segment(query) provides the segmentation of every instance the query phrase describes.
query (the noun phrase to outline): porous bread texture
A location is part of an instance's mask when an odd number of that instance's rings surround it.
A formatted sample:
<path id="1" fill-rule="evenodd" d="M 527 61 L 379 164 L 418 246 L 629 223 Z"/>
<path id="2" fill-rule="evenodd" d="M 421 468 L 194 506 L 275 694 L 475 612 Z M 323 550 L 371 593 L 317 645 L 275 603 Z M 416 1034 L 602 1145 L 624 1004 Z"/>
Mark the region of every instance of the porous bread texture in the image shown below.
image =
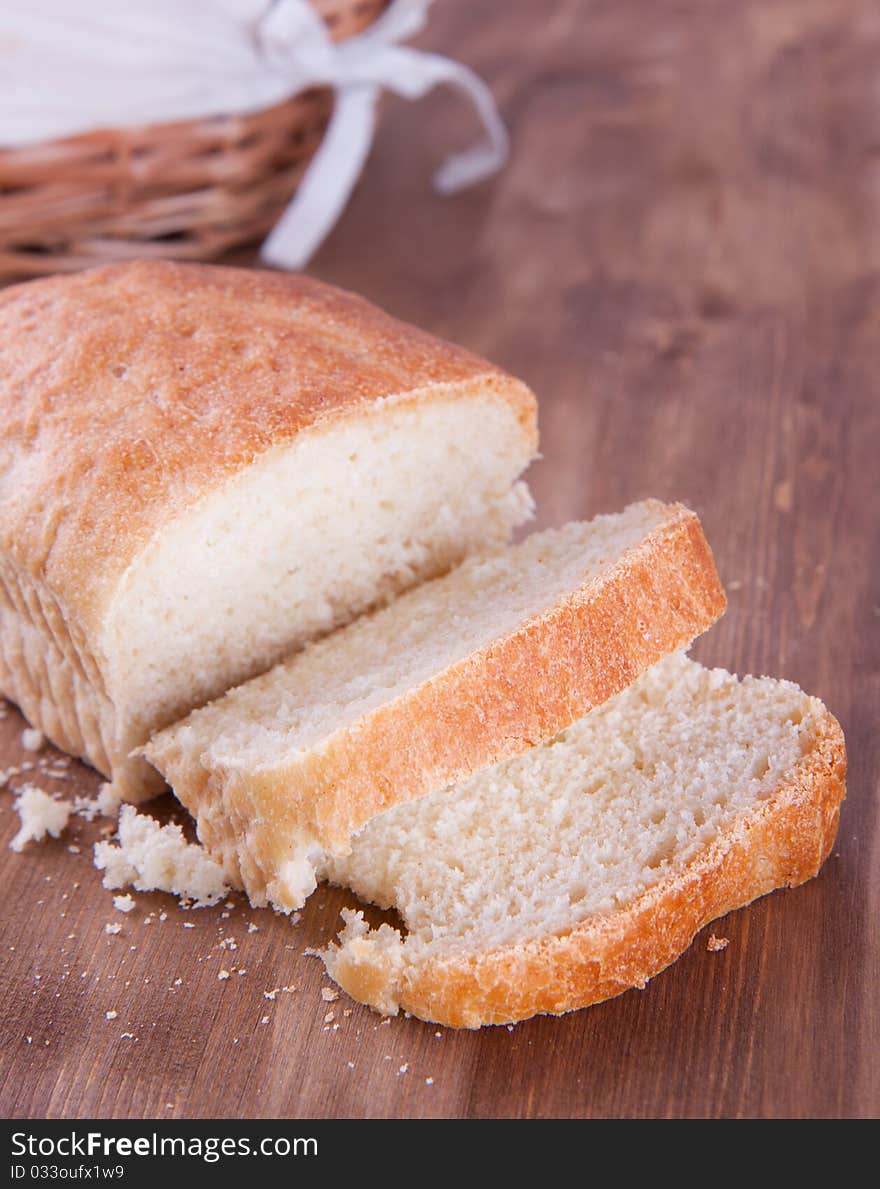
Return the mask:
<path id="1" fill-rule="evenodd" d="M 466 1027 L 517 1021 L 539 1012 L 559 1014 L 641 985 L 675 959 L 708 921 L 781 885 L 800 883 L 816 873 L 831 847 L 846 786 L 843 732 L 824 706 L 789 682 L 733 677 L 674 654 L 652 667 L 634 684 L 550 741 L 451 788 L 390 810 L 364 827 L 348 857 L 327 859 L 322 875 L 383 908 L 395 908 L 405 922 L 406 936 L 387 925 L 370 931 L 360 913 L 349 913 L 340 941 L 323 956 L 329 973 L 350 995 L 389 1014 L 402 1009 L 426 1020 Z"/>
<path id="2" fill-rule="evenodd" d="M 399 598 L 156 736 L 144 750 L 196 818 L 199 837 L 223 863 L 231 881 L 244 886 L 252 903 L 296 910 L 315 887 L 315 869 L 323 849 L 346 854 L 353 833 L 388 806 L 424 794 L 545 739 L 627 685 L 651 663 L 704 631 L 724 609 L 724 595 L 697 517 L 684 507 L 647 501 L 618 514 L 539 533 L 493 556 L 466 561 L 460 568 Z"/>
<path id="3" fill-rule="evenodd" d="M 187 842 L 181 828 L 172 822 L 164 826 L 147 814 L 137 811 L 132 805 L 122 805 L 119 816 L 116 842 L 99 842 L 94 845 L 94 867 L 104 872 L 103 885 L 110 890 L 130 886 L 140 891 L 161 891 L 173 894 L 197 907 L 212 906 L 230 890 L 222 869 L 200 845 Z"/>
<path id="4" fill-rule="evenodd" d="M 0 295 L 0 688 L 58 745 L 89 760 L 131 801 L 163 787 L 154 769 L 130 753 L 156 730 L 314 638 L 423 579 L 443 572 L 474 550 L 497 546 L 531 514 L 531 500 L 519 477 L 536 452 L 535 401 L 525 385 L 463 351 L 392 319 L 360 299 L 305 278 L 201 266 L 139 262 L 9 288 Z"/>

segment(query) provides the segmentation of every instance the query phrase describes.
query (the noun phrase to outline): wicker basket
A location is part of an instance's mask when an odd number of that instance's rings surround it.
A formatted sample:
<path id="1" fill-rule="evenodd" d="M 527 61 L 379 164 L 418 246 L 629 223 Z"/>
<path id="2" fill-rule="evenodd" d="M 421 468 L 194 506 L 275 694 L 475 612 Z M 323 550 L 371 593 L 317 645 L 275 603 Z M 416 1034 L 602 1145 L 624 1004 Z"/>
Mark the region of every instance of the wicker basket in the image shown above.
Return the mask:
<path id="1" fill-rule="evenodd" d="M 333 92 L 315 87 L 260 113 L 100 131 L 19 148 L 0 149 L 0 281 L 86 267 L 134 257 L 166 257 L 204 261 L 265 235 L 286 207 L 321 140 L 332 112 Z M 372 23 L 386 7 L 388 0 L 311 0 L 337 41 L 355 35 Z"/>

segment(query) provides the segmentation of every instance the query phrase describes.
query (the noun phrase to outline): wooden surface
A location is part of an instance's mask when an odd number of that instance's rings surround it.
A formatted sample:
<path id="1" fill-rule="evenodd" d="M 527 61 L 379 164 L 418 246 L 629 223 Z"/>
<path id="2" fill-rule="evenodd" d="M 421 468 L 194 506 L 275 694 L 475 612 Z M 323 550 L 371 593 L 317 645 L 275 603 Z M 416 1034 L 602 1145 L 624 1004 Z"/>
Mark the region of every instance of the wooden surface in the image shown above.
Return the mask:
<path id="1" fill-rule="evenodd" d="M 0 849 L 4 888 L 0 1108 L 13 1115 L 306 1116 L 870 1115 L 878 1113 L 877 732 L 880 607 L 877 540 L 880 442 L 880 122 L 880 10 L 872 3 L 801 0 L 605 3 L 443 0 L 423 41 L 472 63 L 492 84 L 512 133 L 513 157 L 500 179 L 459 197 L 441 201 L 428 189 L 432 164 L 469 135 L 468 111 L 450 96 L 387 105 L 374 154 L 355 198 L 313 272 L 365 293 L 399 314 L 488 355 L 529 381 L 542 399 L 543 458 L 531 476 L 542 525 L 616 508 L 646 495 L 683 499 L 700 511 L 729 592 L 730 611 L 694 651 L 703 662 L 792 678 L 827 701 L 846 729 L 850 760 L 849 794 L 837 847 L 818 880 L 735 913 L 713 929 L 731 940 L 724 952 L 708 953 L 704 932 L 682 960 L 646 987 L 574 1015 L 472 1034 L 443 1032 L 408 1019 L 387 1023 L 344 1000 L 324 1002 L 320 963 L 302 953 L 334 932 L 339 896 L 320 892 L 297 925 L 244 907 L 184 913 L 167 896 L 141 896 L 129 917 L 115 912 L 87 855 L 100 825 L 77 822 L 69 837 L 18 856 Z M 20 761 L 18 714 L 3 721 L 2 765 Z M 78 768 L 62 792 L 94 790 L 95 776 Z M 10 838 L 16 822 L 6 795 L 0 825 Z M 264 991 L 292 983 L 298 989 L 266 1000 Z"/>

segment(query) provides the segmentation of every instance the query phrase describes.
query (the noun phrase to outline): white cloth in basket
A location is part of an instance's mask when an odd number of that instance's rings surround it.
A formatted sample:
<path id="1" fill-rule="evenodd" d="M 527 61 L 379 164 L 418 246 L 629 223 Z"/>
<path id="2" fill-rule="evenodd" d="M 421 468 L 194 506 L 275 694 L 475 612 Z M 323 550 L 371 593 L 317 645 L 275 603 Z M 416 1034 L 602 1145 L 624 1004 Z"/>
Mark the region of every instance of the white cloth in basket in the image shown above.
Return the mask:
<path id="1" fill-rule="evenodd" d="M 434 177 L 437 190 L 448 194 L 487 177 L 502 165 L 507 155 L 507 135 L 487 86 L 470 70 L 449 59 L 399 44 L 423 27 L 431 0 L 394 0 L 381 18 L 363 33 L 336 45 L 307 0 L 130 0 L 27 0 L 26 4 L 0 4 L 0 146 L 19 146 L 95 130 L 250 112 L 273 106 L 306 87 L 320 85 L 335 88 L 336 101 L 329 129 L 292 202 L 262 246 L 264 261 L 285 268 L 303 267 L 339 217 L 371 148 L 376 101 L 383 87 L 412 99 L 443 83 L 461 90 L 472 102 L 484 128 L 484 138 L 470 149 L 447 159 Z"/>

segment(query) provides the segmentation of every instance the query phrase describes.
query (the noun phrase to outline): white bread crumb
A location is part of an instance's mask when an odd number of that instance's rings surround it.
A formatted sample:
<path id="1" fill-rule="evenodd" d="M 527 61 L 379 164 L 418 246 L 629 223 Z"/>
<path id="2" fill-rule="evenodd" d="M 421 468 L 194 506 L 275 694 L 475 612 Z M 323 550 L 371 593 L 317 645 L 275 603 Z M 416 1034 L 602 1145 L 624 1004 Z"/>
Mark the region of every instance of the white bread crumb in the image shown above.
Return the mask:
<path id="1" fill-rule="evenodd" d="M 89 823 L 93 822 L 99 814 L 99 810 L 95 799 L 83 796 L 75 796 L 73 800 L 73 811 L 79 816 Z"/>
<path id="2" fill-rule="evenodd" d="M 68 824 L 71 810 L 71 804 L 56 798 L 34 786 L 26 785 L 15 799 L 14 806 L 21 820 L 21 827 L 11 842 L 9 847 L 16 852 L 21 852 L 29 841 L 40 841 L 48 834 L 55 838 L 59 837 Z"/>
<path id="3" fill-rule="evenodd" d="M 94 821 L 96 817 L 101 816 L 112 818 L 117 818 L 121 802 L 111 784 L 105 782 L 101 785 L 97 796 L 93 798 L 82 796 L 74 797 L 73 808 L 76 813 L 88 822 Z"/>
<path id="4" fill-rule="evenodd" d="M 321 990 L 321 998 L 326 1002 L 333 1002 L 337 1000 L 339 996 L 337 991 L 327 987 L 323 987 Z"/>
<path id="5" fill-rule="evenodd" d="M 135 906 L 135 900 L 129 893 L 122 895 L 113 896 L 113 905 L 119 911 L 125 913 L 131 912 Z"/>
<path id="6" fill-rule="evenodd" d="M 31 752 L 39 752 L 44 746 L 46 742 L 46 737 L 40 730 L 33 728 L 25 728 L 21 734 L 21 744 L 24 749 Z"/>
<path id="7" fill-rule="evenodd" d="M 105 1016 L 107 1020 L 113 1020 L 117 1018 L 118 1014 L 116 1010 L 109 1010 L 105 1012 Z"/>
<path id="8" fill-rule="evenodd" d="M 120 810 L 117 834 L 118 844 L 98 842 L 94 848 L 95 867 L 105 872 L 103 882 L 105 887 L 113 889 L 130 885 L 140 891 L 166 891 L 200 907 L 214 904 L 229 891 L 222 867 L 199 845 L 187 843 L 180 827 L 173 824 L 162 826 L 150 816 L 139 812 L 131 805 L 125 805 Z"/>
<path id="9" fill-rule="evenodd" d="M 104 928 L 105 934 L 112 935 L 118 935 L 121 931 L 121 925 L 114 923 L 110 923 L 106 923 Z"/>
<path id="10" fill-rule="evenodd" d="M 109 782 L 104 782 L 100 786 L 96 802 L 98 810 L 105 817 L 114 818 L 118 816 L 122 800 L 114 786 Z"/>
<path id="11" fill-rule="evenodd" d="M 218 980 L 224 981 L 230 979 L 230 972 L 225 969 L 221 969 L 217 976 Z"/>
<path id="12" fill-rule="evenodd" d="M 708 952 L 718 952 L 724 950 L 729 944 L 729 939 L 725 937 L 719 937 L 714 934 L 710 934 L 708 938 L 706 947 Z"/>

